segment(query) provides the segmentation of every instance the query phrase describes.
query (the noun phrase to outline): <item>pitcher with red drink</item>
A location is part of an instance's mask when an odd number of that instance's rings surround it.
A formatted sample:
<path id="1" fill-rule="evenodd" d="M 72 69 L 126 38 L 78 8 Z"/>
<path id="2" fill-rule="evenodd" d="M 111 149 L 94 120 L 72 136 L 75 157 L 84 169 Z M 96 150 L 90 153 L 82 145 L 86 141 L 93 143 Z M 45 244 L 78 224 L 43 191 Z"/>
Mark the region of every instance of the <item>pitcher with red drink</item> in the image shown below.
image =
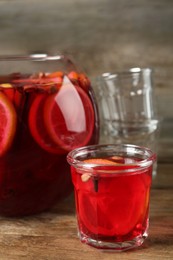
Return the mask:
<path id="1" fill-rule="evenodd" d="M 0 57 L 0 214 L 7 216 L 22 216 L 37 213 L 48 209 L 55 204 L 61 199 L 66 197 L 72 190 L 72 186 L 69 166 L 66 160 L 67 153 L 73 149 L 85 145 L 98 143 L 98 118 L 97 109 L 92 88 L 88 77 L 77 69 L 70 59 L 62 55 L 51 56 L 46 54 L 35 54 L 28 56 L 4 56 Z"/>

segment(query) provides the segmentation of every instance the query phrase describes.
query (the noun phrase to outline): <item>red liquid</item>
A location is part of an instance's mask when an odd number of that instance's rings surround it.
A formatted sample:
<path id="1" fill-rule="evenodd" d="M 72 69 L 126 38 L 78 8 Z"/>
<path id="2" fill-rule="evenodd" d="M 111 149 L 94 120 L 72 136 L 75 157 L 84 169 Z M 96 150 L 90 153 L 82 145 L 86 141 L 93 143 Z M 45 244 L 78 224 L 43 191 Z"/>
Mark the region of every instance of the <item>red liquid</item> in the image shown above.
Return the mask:
<path id="1" fill-rule="evenodd" d="M 8 137 L 10 144 L 8 145 L 1 143 L 0 170 L 0 214 L 8 216 L 15 216 L 26 215 L 40 212 L 49 208 L 61 199 L 69 195 L 72 190 L 72 186 L 69 166 L 66 161 L 66 155 L 72 149 L 83 145 L 84 141 L 87 144 L 97 143 L 98 137 L 97 117 L 90 86 L 84 90 L 80 84 L 73 84 L 68 81 L 67 89 L 62 77 L 59 84 L 53 76 L 54 83 L 49 84 L 50 79 L 44 78 L 34 79 L 21 75 L 17 78 L 9 77 L 10 81 L 5 80 L 12 85 L 10 86 L 0 85 L 0 92 L 4 98 L 3 101 L 9 112 L 8 113 L 16 114 L 16 122 L 13 127 L 9 130 Z M 11 106 L 9 107 L 9 101 L 13 106 L 13 113 Z M 90 110 L 91 118 L 87 111 Z M 67 76 L 62 74 L 67 79 Z M 81 124 L 78 127 L 77 123 Z M 2 137 L 0 132 L 0 139 Z"/>
<path id="2" fill-rule="evenodd" d="M 127 241 L 131 241 L 137 237 L 142 237 L 147 229 L 148 225 L 148 218 L 149 202 L 152 168 L 150 167 L 137 173 L 135 170 L 131 173 L 121 174 L 109 176 L 105 174 L 104 176 L 99 176 L 97 181 L 92 177 L 84 183 L 81 178 L 81 174 L 77 173 L 75 168 L 72 167 L 72 179 L 75 187 L 76 207 L 79 228 L 83 243 L 84 242 L 90 244 L 89 240 L 99 241 L 113 243 Z M 105 170 L 109 167 L 113 170 L 115 166 L 102 166 L 98 166 Z M 133 163 L 132 166 L 127 166 L 127 168 L 134 168 Z M 99 245 L 95 247 L 104 248 L 104 246 Z M 121 166 L 117 166 L 121 172 Z M 124 162 L 130 160 L 125 158 Z M 134 158 L 133 162 L 135 162 Z"/>

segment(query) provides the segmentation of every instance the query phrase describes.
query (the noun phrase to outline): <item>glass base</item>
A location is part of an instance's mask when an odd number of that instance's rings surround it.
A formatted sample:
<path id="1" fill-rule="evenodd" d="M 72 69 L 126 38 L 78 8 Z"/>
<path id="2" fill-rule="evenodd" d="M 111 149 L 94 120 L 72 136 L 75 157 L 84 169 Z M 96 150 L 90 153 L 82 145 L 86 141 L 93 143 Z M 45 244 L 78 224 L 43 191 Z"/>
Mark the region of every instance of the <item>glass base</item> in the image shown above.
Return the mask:
<path id="1" fill-rule="evenodd" d="M 98 240 L 93 239 L 89 237 L 82 233 L 78 232 L 78 235 L 82 243 L 88 244 L 89 245 L 98 249 L 107 250 L 111 250 L 119 252 L 128 250 L 141 246 L 146 238 L 147 238 L 148 234 L 146 233 L 142 235 L 135 237 L 133 240 L 121 242 L 109 242 Z"/>

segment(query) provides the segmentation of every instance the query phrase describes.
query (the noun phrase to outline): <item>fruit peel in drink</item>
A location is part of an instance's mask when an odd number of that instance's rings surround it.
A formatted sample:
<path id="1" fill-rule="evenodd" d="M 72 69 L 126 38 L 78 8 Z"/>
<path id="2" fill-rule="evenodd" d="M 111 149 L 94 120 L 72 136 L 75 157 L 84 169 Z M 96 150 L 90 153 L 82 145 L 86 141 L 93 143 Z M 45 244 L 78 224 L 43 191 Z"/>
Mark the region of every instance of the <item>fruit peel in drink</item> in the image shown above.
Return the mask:
<path id="1" fill-rule="evenodd" d="M 0 92 L 0 117 L 1 121 L 0 128 L 0 156 L 3 156 L 10 148 L 13 142 L 15 136 L 17 124 L 17 115 L 15 109 L 13 105 L 8 98 L 4 93 Z"/>

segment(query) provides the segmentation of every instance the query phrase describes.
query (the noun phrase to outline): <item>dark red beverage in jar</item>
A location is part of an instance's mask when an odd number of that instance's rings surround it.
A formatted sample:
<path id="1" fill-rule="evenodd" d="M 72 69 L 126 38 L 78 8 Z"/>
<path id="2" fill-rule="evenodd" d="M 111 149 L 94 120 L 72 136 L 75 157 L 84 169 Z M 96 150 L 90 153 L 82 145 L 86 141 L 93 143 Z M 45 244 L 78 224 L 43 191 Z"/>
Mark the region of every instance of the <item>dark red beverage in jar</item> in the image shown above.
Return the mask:
<path id="1" fill-rule="evenodd" d="M 98 142 L 98 119 L 97 110 L 93 93 L 88 77 L 85 74 L 78 72 L 70 61 L 62 56 L 33 55 L 24 57 L 1 57 L 0 62 L 0 70 L 2 66 L 0 78 L 0 215 L 15 216 L 27 215 L 37 213 L 48 209 L 60 200 L 70 194 L 72 187 L 69 166 L 66 161 L 66 156 L 69 151 L 73 149 L 84 145 L 93 144 Z"/>

